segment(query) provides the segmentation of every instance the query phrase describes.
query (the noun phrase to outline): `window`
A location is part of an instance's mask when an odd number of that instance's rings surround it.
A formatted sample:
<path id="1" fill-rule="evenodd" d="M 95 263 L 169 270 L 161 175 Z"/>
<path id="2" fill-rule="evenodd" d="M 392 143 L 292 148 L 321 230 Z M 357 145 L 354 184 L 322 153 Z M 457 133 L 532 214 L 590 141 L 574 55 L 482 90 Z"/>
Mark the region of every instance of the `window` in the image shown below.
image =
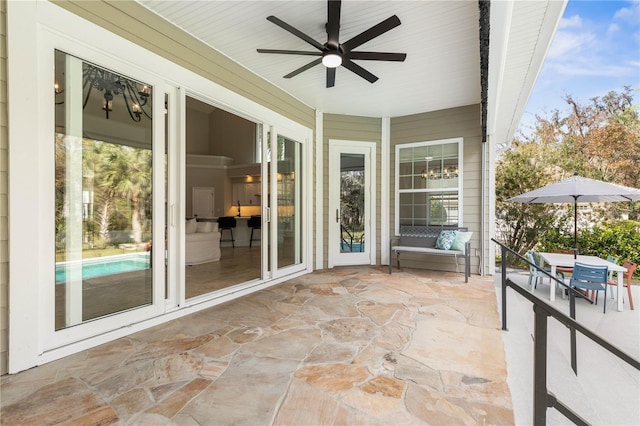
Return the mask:
<path id="1" fill-rule="evenodd" d="M 400 225 L 446 225 L 459 226 L 461 221 L 461 207 L 460 203 L 462 191 L 461 183 L 462 167 L 462 138 L 396 145 L 396 234 Z"/>

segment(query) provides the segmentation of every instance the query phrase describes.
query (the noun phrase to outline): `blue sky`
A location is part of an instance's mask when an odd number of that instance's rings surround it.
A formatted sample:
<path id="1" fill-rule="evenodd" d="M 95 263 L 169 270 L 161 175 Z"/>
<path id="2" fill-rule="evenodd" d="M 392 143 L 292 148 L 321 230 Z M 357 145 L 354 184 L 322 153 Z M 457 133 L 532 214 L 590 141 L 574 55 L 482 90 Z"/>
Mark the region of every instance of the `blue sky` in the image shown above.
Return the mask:
<path id="1" fill-rule="evenodd" d="M 569 94 L 579 103 L 587 103 L 591 98 L 603 95 L 613 90 L 620 91 L 627 84 L 635 90 L 635 104 L 640 103 L 640 0 L 628 1 L 603 1 L 569 0 L 559 27 L 520 123 L 520 131 L 526 134 L 534 121 L 536 114 L 544 116 L 554 110 L 569 111 L 562 97 Z"/>

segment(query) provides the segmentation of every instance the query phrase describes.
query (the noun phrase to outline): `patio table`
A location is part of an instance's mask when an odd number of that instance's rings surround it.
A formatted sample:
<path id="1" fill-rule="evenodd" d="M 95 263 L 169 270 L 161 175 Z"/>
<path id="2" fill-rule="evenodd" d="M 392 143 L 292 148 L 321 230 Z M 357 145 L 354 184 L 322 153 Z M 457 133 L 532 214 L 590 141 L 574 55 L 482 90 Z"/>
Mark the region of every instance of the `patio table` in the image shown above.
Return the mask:
<path id="1" fill-rule="evenodd" d="M 596 256 L 584 255 L 578 255 L 576 260 L 573 254 L 539 252 L 542 267 L 546 262 L 550 267 L 550 274 L 555 277 L 557 267 L 574 267 L 575 261 L 586 264 L 597 266 L 607 266 L 609 271 L 615 272 L 617 276 L 617 290 L 616 294 L 618 311 L 623 311 L 623 300 L 621 296 L 623 290 L 623 273 L 627 271 L 624 267 L 600 258 Z M 550 300 L 555 301 L 555 289 L 556 285 L 555 280 L 550 279 Z M 605 292 L 605 304 L 606 302 L 606 290 Z"/>

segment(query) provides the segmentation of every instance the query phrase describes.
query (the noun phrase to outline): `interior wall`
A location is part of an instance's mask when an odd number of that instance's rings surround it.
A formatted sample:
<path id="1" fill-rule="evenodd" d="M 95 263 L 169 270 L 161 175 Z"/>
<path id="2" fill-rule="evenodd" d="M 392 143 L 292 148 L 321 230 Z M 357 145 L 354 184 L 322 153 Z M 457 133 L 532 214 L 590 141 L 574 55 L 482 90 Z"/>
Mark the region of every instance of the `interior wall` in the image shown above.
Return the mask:
<path id="1" fill-rule="evenodd" d="M 324 219 L 323 226 L 324 232 L 323 253 L 323 267 L 328 268 L 328 233 L 329 201 L 328 197 L 329 167 L 329 139 L 372 142 L 376 143 L 376 155 L 375 162 L 377 180 L 375 189 L 376 195 L 376 222 L 375 226 L 377 238 L 375 250 L 376 254 L 376 264 L 380 264 L 380 226 L 381 178 L 381 144 L 382 132 L 381 128 L 382 122 L 381 118 L 330 114 L 324 113 L 323 118 L 323 157 L 325 161 L 323 167 L 323 215 Z"/>
<path id="2" fill-rule="evenodd" d="M 225 189 L 227 185 L 226 169 L 219 167 L 191 167 L 187 164 L 186 181 L 186 186 L 187 190 L 185 195 L 186 201 L 185 211 L 188 218 L 193 217 L 193 187 L 215 187 L 215 195 L 214 199 L 215 205 L 215 212 L 216 216 L 223 216 L 225 212 L 224 206 L 225 204 Z"/>
<path id="3" fill-rule="evenodd" d="M 481 139 L 482 131 L 480 117 L 480 104 L 467 106 L 401 117 L 392 118 L 390 132 L 390 208 L 389 223 L 390 235 L 395 235 L 395 149 L 398 144 L 439 140 L 459 137 L 463 137 L 463 225 L 473 232 L 471 243 L 471 273 L 478 273 L 479 258 L 477 253 L 480 247 L 481 199 L 481 168 L 482 144 Z M 456 271 L 456 265 L 455 260 L 449 257 L 437 256 L 413 256 L 409 254 L 402 254 L 402 266 L 447 271 Z M 458 271 L 465 270 L 462 261 Z"/>
<path id="4" fill-rule="evenodd" d="M 187 108 L 186 119 L 186 141 L 187 139 L 186 150 L 186 154 L 203 155 L 209 155 L 209 141 L 210 137 L 209 122 L 209 115 L 203 112 L 193 109 Z"/>
<path id="5" fill-rule="evenodd" d="M 6 1 L 0 1 L 0 375 L 7 373 L 8 349 L 8 293 L 9 271 L 8 238 L 8 162 L 7 95 L 7 69 L 6 16 Z"/>
<path id="6" fill-rule="evenodd" d="M 256 124 L 238 116 L 220 109 L 215 109 L 209 116 L 209 129 L 210 133 L 209 146 L 209 154 L 229 157 L 234 159 L 234 164 L 250 164 L 256 162 Z"/>
<path id="7" fill-rule="evenodd" d="M 202 111 L 207 106 L 189 97 L 187 101 L 186 126 L 186 154 L 191 155 L 205 155 L 221 157 L 227 157 L 232 159 L 231 167 L 225 166 L 208 166 L 187 164 L 186 181 L 186 201 L 185 212 L 187 217 L 191 217 L 193 213 L 192 196 L 192 188 L 198 186 L 215 187 L 215 213 L 217 217 L 236 214 L 237 208 L 232 196 L 233 184 L 246 181 L 246 174 L 256 175 L 260 173 L 260 168 L 254 165 L 256 158 L 256 124 L 234 114 L 218 108 L 211 107 L 209 112 Z M 243 215 L 260 214 L 259 206 L 243 208 Z"/>

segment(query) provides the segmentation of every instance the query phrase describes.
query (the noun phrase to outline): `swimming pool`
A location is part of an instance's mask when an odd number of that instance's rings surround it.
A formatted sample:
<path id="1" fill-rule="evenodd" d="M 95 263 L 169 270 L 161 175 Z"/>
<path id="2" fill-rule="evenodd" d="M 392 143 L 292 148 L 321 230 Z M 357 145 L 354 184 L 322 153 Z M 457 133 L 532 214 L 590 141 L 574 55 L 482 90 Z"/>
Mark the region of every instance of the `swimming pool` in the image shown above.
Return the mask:
<path id="1" fill-rule="evenodd" d="M 346 242 L 342 242 L 341 245 L 341 252 L 363 252 L 364 250 L 364 243 L 355 242 L 351 244 L 350 244 Z"/>
<path id="2" fill-rule="evenodd" d="M 91 278 L 119 273 L 139 270 L 149 268 L 149 253 L 136 253 L 134 254 L 118 255 L 87 259 L 82 262 L 82 275 L 83 279 Z M 64 283 L 66 280 L 66 270 L 75 263 L 70 262 L 58 262 L 56 265 L 55 277 L 56 283 Z"/>

